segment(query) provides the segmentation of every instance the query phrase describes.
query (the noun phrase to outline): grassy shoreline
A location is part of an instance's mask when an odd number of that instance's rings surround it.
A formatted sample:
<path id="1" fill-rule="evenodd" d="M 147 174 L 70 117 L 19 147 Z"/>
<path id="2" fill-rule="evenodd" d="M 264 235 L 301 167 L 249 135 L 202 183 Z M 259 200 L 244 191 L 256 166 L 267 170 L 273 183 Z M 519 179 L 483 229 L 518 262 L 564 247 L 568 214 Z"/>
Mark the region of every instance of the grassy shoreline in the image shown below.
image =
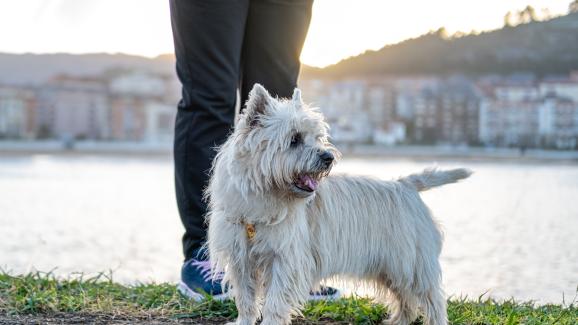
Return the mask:
<path id="1" fill-rule="evenodd" d="M 221 302 L 210 300 L 200 303 L 194 303 L 179 295 L 172 284 L 140 284 L 132 286 L 126 286 L 113 282 L 111 277 L 104 274 L 89 278 L 77 275 L 64 279 L 55 277 L 49 273 L 32 273 L 24 275 L 11 275 L 0 271 L 0 324 L 37 323 L 47 324 L 74 323 L 112 323 L 119 324 L 140 323 L 159 324 L 174 323 L 219 324 L 236 316 L 235 304 L 230 301 Z M 450 300 L 448 307 L 448 316 L 452 324 L 578 324 L 578 307 L 575 302 L 563 306 L 557 305 L 547 305 L 539 306 L 529 302 L 497 301 L 480 297 L 475 300 L 470 299 Z M 346 298 L 331 302 L 317 302 L 307 304 L 302 317 L 298 318 L 293 324 L 377 324 L 387 317 L 387 308 L 368 299 L 362 298 Z"/>

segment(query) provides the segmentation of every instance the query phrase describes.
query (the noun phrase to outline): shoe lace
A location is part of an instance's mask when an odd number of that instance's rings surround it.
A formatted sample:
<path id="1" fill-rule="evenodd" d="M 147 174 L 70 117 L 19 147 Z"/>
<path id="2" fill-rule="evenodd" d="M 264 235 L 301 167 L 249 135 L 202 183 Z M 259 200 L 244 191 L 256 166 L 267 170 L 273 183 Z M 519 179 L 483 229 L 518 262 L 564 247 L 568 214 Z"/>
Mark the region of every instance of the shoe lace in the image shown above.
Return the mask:
<path id="1" fill-rule="evenodd" d="M 191 265 L 197 267 L 199 270 L 205 281 L 218 281 L 223 279 L 223 272 L 214 272 L 211 266 L 211 265 L 210 261 L 203 261 L 194 259 L 191 261 Z"/>

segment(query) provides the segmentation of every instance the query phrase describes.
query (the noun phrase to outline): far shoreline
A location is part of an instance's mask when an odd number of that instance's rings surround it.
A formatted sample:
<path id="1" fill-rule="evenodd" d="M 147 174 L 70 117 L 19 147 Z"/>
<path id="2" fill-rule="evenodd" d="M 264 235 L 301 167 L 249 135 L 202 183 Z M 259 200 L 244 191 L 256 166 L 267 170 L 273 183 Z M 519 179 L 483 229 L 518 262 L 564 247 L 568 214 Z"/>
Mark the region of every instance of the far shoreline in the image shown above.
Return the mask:
<path id="1" fill-rule="evenodd" d="M 369 159 L 407 160 L 418 161 L 457 161 L 496 162 L 537 163 L 546 163 L 550 162 L 574 164 L 578 163 L 578 150 L 559 150 L 529 149 L 522 151 L 518 148 L 504 148 L 476 147 L 441 145 L 430 146 L 412 145 L 389 146 L 370 144 L 335 144 L 345 159 L 356 159 L 360 158 Z M 52 140 L 48 141 L 0 141 L 0 157 L 12 157 L 38 155 L 71 156 L 137 157 L 147 157 L 168 158 L 172 157 L 172 144 L 167 142 L 157 143 L 129 142 L 110 142 L 82 141 L 66 144 L 60 141 Z"/>

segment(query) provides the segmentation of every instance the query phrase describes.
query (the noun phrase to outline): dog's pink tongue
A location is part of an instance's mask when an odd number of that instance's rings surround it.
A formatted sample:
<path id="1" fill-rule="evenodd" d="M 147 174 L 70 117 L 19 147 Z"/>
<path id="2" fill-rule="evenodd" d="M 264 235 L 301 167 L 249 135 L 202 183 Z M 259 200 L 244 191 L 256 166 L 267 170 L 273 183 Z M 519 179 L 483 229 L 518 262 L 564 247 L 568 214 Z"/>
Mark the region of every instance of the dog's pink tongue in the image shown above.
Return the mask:
<path id="1" fill-rule="evenodd" d="M 312 190 L 315 191 L 318 185 L 318 182 L 314 179 L 312 178 L 308 175 L 304 175 L 303 178 L 304 184 Z"/>

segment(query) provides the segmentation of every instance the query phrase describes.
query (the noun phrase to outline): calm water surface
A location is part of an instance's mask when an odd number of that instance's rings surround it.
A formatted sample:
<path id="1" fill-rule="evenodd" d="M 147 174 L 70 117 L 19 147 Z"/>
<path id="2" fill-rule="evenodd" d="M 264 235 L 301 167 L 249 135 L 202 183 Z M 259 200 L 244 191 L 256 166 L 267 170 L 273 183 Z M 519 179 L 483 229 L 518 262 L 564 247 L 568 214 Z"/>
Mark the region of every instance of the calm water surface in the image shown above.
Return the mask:
<path id="1" fill-rule="evenodd" d="M 0 157 L 0 268 L 16 273 L 40 270 L 65 275 L 75 272 L 93 273 L 112 269 L 115 280 L 128 283 L 154 281 L 177 282 L 181 260 L 180 236 L 182 231 L 175 204 L 171 160 L 163 158 L 64 156 L 38 156 Z M 578 165 L 550 163 L 476 162 L 439 162 L 440 167 L 466 166 L 476 171 L 473 177 L 465 182 L 433 190 L 422 195 L 445 231 L 445 244 L 442 256 L 446 292 L 451 295 L 476 297 L 486 292 L 495 297 L 558 303 L 571 301 L 576 294 L 578 282 Z M 398 160 L 349 158 L 339 162 L 335 172 L 373 175 L 380 178 L 389 179 L 422 169 L 433 163 Z"/>

